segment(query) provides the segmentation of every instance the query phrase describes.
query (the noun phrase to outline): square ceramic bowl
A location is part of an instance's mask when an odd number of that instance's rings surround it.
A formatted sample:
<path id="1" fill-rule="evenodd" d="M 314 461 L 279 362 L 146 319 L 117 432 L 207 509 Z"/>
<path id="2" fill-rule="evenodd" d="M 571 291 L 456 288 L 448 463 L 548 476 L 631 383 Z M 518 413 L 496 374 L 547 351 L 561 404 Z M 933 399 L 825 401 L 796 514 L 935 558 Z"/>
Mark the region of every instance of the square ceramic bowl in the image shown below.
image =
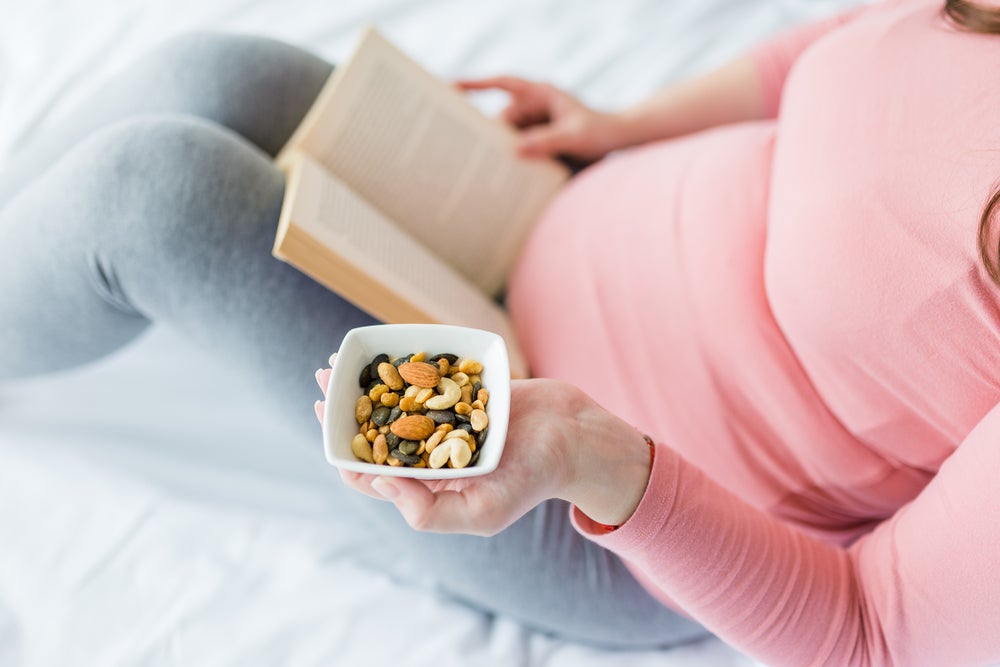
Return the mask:
<path id="1" fill-rule="evenodd" d="M 420 324 L 399 324 L 362 327 L 350 330 L 343 339 L 330 378 L 325 408 L 323 434 L 326 457 L 329 463 L 343 469 L 361 473 L 429 479 L 447 479 L 481 475 L 493 471 L 498 464 L 505 444 L 510 406 L 510 369 L 506 345 L 499 335 L 484 330 L 444 325 Z M 393 358 L 423 351 L 430 355 L 449 353 L 478 360 L 483 365 L 482 386 L 490 392 L 486 409 L 489 419 L 488 432 L 477 463 L 465 468 L 417 468 L 370 464 L 356 458 L 351 451 L 351 439 L 359 432 L 354 410 L 357 400 L 365 391 L 359 386 L 359 377 L 362 370 L 377 354 L 384 353 Z"/>

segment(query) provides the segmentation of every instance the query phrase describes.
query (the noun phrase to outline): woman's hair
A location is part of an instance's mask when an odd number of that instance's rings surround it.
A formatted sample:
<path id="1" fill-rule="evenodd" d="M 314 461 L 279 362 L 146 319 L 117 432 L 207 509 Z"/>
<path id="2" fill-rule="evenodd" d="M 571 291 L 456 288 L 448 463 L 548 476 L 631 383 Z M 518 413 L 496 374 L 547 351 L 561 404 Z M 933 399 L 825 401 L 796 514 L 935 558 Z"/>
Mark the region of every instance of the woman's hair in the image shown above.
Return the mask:
<path id="1" fill-rule="evenodd" d="M 1000 11 L 994 8 L 984 7 L 968 0 L 946 0 L 945 7 L 946 14 L 961 27 L 976 32 L 1000 34 Z"/>
<path id="2" fill-rule="evenodd" d="M 1000 9 L 984 7 L 967 0 L 946 0 L 944 10 L 947 16 L 961 28 L 976 32 L 1000 35 Z M 1000 213 L 1000 187 L 997 187 L 991 195 L 980 218 L 978 237 L 978 245 L 980 256 L 989 274 L 995 283 L 1000 285 L 1000 244 L 996 248 L 996 253 L 990 253 L 991 226 Z"/>

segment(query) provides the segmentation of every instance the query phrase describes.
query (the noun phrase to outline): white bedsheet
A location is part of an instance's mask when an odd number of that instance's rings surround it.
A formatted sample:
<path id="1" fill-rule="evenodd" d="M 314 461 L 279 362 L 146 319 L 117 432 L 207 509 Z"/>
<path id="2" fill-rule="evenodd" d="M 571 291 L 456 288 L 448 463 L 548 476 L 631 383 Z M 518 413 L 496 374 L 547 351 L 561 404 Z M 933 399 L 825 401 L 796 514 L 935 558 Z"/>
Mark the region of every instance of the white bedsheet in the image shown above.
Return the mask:
<path id="1" fill-rule="evenodd" d="M 749 665 L 754 663 L 715 639 L 665 652 L 619 653 L 570 644 L 522 629 L 507 619 L 489 617 L 417 588 L 402 588 L 351 564 L 326 536 L 337 530 L 337 517 L 325 489 L 339 482 L 316 450 L 285 446 L 289 435 L 279 421 L 243 407 L 252 396 L 228 380 L 226 369 L 160 326 L 121 353 L 81 370 L 0 388 L 0 665 L 15 667 L 47 665 L 535 665 L 595 667 L 617 665 Z M 373 22 L 435 72 L 447 77 L 507 72 L 551 80 L 606 108 L 635 101 L 665 82 L 719 64 L 782 25 L 835 11 L 853 0 L 624 0 L 608 1 L 310 0 L 46 0 L 0 5 L 0 160 L 22 141 L 60 117 L 102 78 L 161 37 L 197 27 L 255 32 L 295 41 L 335 61 L 345 54 L 362 23 Z M 414 634 L 397 633 L 387 618 L 420 619 Z M 484 100 L 486 108 L 497 108 L 498 98 Z"/>

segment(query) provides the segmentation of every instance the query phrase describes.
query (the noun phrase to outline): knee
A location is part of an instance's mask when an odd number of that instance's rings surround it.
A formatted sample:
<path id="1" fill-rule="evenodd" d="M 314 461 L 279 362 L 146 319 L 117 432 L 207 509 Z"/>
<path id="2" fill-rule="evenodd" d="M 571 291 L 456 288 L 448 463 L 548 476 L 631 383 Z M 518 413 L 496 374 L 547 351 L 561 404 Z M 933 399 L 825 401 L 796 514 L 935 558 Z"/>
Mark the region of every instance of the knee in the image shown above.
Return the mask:
<path id="1" fill-rule="evenodd" d="M 79 159 L 85 166 L 74 189 L 89 201 L 83 204 L 101 213 L 99 234 L 154 243 L 162 252 L 176 251 L 188 255 L 193 246 L 224 243 L 233 244 L 252 238 L 258 244 L 272 237 L 283 194 L 284 179 L 266 155 L 224 128 L 200 119 L 176 115 L 150 115 L 126 120 L 99 131 L 80 147 Z"/>
<path id="2" fill-rule="evenodd" d="M 147 72 L 161 75 L 156 82 L 165 87 L 169 94 L 187 97 L 214 97 L 219 89 L 225 86 L 227 81 L 245 76 L 244 70 L 252 69 L 254 62 L 265 57 L 282 43 L 267 38 L 207 31 L 192 31 L 173 35 L 158 43 L 145 54 L 140 63 Z"/>
<path id="3" fill-rule="evenodd" d="M 328 63 L 294 46 L 264 37 L 207 32 L 190 32 L 171 37 L 149 52 L 139 67 L 141 77 L 158 83 L 158 94 L 163 96 L 164 108 L 176 109 L 211 120 L 240 134 L 272 155 L 278 151 L 306 112 L 332 69 Z"/>

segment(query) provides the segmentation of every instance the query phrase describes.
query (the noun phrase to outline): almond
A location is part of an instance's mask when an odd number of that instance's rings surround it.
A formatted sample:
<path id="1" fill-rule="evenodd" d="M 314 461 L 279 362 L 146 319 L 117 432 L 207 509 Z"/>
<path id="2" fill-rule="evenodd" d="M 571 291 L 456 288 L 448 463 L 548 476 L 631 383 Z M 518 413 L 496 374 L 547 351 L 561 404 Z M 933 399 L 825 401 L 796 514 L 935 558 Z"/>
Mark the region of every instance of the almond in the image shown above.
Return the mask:
<path id="1" fill-rule="evenodd" d="M 425 388 L 435 388 L 438 384 L 441 376 L 437 366 L 422 361 L 420 362 L 409 362 L 401 364 L 398 369 L 399 375 L 409 384 Z"/>
<path id="2" fill-rule="evenodd" d="M 427 438 L 434 432 L 436 425 L 431 418 L 421 415 L 409 415 L 398 419 L 391 424 L 390 429 L 392 433 L 405 440 L 419 441 Z"/>

